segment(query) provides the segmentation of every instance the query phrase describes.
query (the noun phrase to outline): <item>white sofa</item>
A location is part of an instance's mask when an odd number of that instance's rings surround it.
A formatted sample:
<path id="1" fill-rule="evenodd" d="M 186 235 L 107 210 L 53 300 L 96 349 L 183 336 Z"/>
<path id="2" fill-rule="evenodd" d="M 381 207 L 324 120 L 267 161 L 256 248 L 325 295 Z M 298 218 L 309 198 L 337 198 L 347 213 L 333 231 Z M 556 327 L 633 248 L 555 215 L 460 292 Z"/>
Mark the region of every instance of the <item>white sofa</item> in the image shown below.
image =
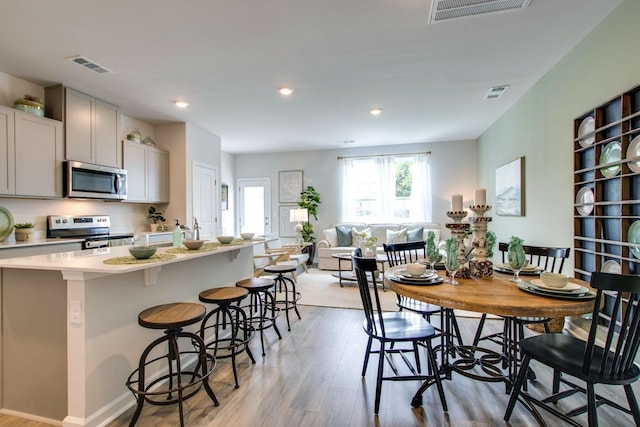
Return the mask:
<path id="1" fill-rule="evenodd" d="M 335 224 L 328 232 L 338 226 L 350 228 L 354 227 L 360 231 L 367 228 L 370 228 L 372 236 L 377 238 L 376 246 L 379 253 L 383 252 L 382 244 L 387 243 L 387 230 L 394 232 L 400 231 L 405 228 L 409 231 L 423 228 L 423 239 L 426 240 L 428 231 L 433 231 L 436 235 L 436 243 L 440 242 L 442 231 L 442 226 L 438 223 L 419 222 L 415 223 L 379 223 L 375 224 L 355 223 L 343 223 Z M 356 246 L 333 246 L 328 238 L 323 239 L 317 243 L 318 259 L 318 268 L 324 270 L 338 270 L 338 259 L 332 257 L 332 254 L 351 252 Z M 349 262 L 342 261 L 342 269 L 350 268 Z"/>

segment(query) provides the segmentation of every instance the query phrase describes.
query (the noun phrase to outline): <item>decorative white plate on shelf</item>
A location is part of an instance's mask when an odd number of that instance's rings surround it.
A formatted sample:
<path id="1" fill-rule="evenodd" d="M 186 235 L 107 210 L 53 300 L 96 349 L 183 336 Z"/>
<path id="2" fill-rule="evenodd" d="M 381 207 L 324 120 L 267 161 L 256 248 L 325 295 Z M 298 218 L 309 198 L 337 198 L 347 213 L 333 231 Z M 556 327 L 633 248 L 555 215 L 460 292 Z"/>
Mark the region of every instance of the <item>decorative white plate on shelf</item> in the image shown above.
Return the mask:
<path id="1" fill-rule="evenodd" d="M 4 207 L 0 206 L 0 241 L 4 241 L 13 231 L 14 223 L 14 219 L 11 213 Z"/>
<path id="2" fill-rule="evenodd" d="M 640 259 L 640 221 L 635 221 L 628 229 L 627 237 L 627 241 L 632 244 L 635 244 L 630 246 L 630 251 L 632 255 L 636 258 Z"/>
<path id="3" fill-rule="evenodd" d="M 610 273 L 621 274 L 621 265 L 617 262 L 613 260 L 608 260 L 603 264 L 601 268 L 601 272 Z"/>
<path id="4" fill-rule="evenodd" d="M 575 283 L 569 282 L 565 286 L 561 288 L 553 287 L 547 285 L 540 279 L 535 279 L 528 281 L 537 287 L 548 291 L 561 292 L 585 292 L 589 290 L 580 285 Z"/>
<path id="5" fill-rule="evenodd" d="M 619 141 L 612 141 L 606 145 L 602 151 L 600 158 L 600 165 L 603 165 L 611 163 L 618 162 L 621 160 L 621 145 Z M 600 168 L 602 175 L 608 178 L 612 177 L 618 174 L 621 168 L 620 164 L 617 164 L 609 166 Z"/>
<path id="6" fill-rule="evenodd" d="M 631 141 L 626 153 L 626 158 L 629 159 L 633 158 L 640 157 L 640 134 Z M 640 161 L 629 161 L 628 164 L 629 169 L 634 172 L 640 172 Z"/>
<path id="7" fill-rule="evenodd" d="M 593 134 L 595 130 L 595 121 L 593 117 L 589 116 L 584 119 L 581 123 L 578 130 L 578 138 L 580 138 L 579 143 L 582 147 L 587 147 L 593 144 L 595 140 L 595 135 Z"/>
<path id="8" fill-rule="evenodd" d="M 578 191 L 576 197 L 576 208 L 578 212 L 581 216 L 588 216 L 593 210 L 594 206 L 593 204 L 595 200 L 594 194 L 590 187 L 581 187 Z"/>

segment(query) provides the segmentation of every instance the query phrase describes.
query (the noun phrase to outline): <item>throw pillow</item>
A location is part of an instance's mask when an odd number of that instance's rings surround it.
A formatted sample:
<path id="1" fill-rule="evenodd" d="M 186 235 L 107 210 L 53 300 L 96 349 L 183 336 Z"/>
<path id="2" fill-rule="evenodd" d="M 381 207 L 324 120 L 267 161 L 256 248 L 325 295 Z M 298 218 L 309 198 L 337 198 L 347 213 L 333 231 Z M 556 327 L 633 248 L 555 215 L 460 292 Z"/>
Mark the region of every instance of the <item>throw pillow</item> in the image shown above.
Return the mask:
<path id="1" fill-rule="evenodd" d="M 342 247 L 347 247 L 352 245 L 351 227 L 338 226 L 334 229 L 336 229 L 337 237 L 337 246 Z"/>
<path id="2" fill-rule="evenodd" d="M 398 231 L 386 230 L 386 243 L 389 244 L 399 243 L 403 243 L 407 242 L 407 228 L 404 228 Z"/>
<path id="3" fill-rule="evenodd" d="M 411 230 L 407 230 L 407 242 L 423 241 L 424 231 L 424 229 L 425 228 L 421 227 L 416 229 Z"/>
<path id="4" fill-rule="evenodd" d="M 337 232 L 335 228 L 331 228 L 333 229 L 328 229 L 323 231 L 324 235 L 330 246 L 330 247 L 334 247 L 338 246 L 338 243 Z"/>
<path id="5" fill-rule="evenodd" d="M 351 233 L 352 245 L 357 247 L 361 247 L 361 244 L 365 241 L 370 237 L 371 237 L 371 230 L 370 228 L 366 228 L 362 230 L 357 230 L 355 227 L 351 229 Z M 365 234 L 365 237 L 362 236 L 362 234 Z"/>

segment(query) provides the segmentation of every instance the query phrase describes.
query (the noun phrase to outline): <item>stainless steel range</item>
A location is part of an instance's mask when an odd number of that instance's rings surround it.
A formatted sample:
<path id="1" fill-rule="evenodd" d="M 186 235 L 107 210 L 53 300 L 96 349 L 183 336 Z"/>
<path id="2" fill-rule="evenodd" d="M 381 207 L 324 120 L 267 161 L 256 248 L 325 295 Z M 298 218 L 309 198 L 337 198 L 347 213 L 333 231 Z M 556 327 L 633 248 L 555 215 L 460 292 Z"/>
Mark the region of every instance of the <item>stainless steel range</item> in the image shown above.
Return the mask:
<path id="1" fill-rule="evenodd" d="M 85 239 L 83 243 L 83 249 L 91 249 L 103 247 L 129 245 L 133 243 L 133 233 L 111 233 L 110 228 L 111 224 L 109 215 L 89 215 L 75 216 L 65 215 L 61 216 L 57 215 L 49 215 L 47 218 L 47 238 L 64 238 Z"/>

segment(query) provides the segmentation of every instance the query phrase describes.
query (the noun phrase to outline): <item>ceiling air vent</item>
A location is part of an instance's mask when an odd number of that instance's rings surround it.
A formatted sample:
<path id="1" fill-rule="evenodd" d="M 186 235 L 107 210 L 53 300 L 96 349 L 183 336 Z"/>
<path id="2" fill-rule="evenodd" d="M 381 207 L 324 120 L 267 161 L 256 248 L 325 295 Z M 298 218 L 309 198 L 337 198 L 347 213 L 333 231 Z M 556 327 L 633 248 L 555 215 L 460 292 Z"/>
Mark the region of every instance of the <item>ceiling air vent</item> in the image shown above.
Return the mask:
<path id="1" fill-rule="evenodd" d="M 485 99 L 496 99 L 501 97 L 503 93 L 507 90 L 509 86 L 507 85 L 502 85 L 500 86 L 495 86 L 490 89 L 485 96 Z"/>
<path id="2" fill-rule="evenodd" d="M 433 0 L 428 23 L 432 23 L 454 19 L 503 11 L 524 8 L 530 4 L 531 0 Z"/>
<path id="3" fill-rule="evenodd" d="M 112 73 L 113 71 L 96 63 L 88 58 L 80 56 L 75 56 L 67 58 L 67 59 L 74 63 L 84 67 L 94 72 L 101 74 Z"/>

